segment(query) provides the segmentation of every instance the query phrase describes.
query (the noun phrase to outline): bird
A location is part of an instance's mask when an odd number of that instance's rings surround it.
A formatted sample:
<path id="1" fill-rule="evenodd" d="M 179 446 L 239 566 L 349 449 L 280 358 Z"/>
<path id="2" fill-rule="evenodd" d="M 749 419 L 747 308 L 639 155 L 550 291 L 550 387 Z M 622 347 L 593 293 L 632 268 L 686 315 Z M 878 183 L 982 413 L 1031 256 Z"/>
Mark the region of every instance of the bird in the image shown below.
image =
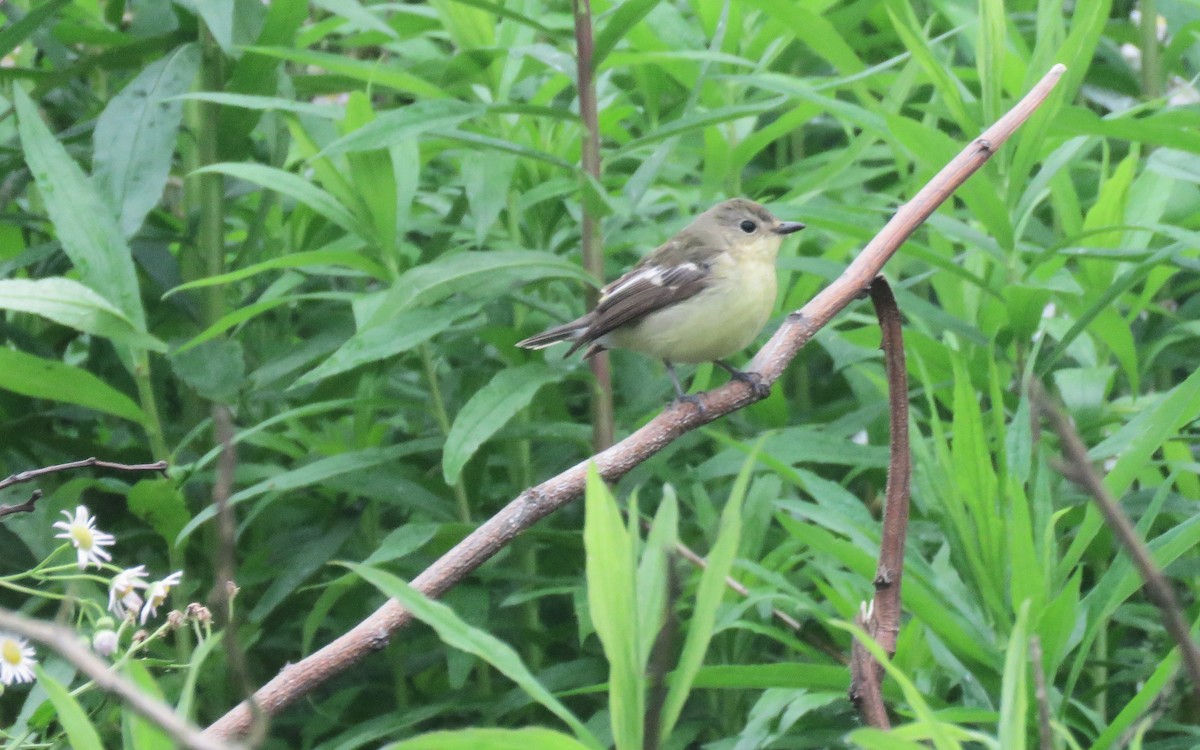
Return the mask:
<path id="1" fill-rule="evenodd" d="M 585 359 L 607 349 L 628 349 L 663 361 L 678 398 L 687 400 L 673 365 L 712 362 L 759 391 L 761 386 L 756 375 L 740 371 L 723 360 L 749 346 L 765 325 L 773 309 L 777 290 L 775 262 L 785 236 L 806 228 L 804 223 L 779 220 L 760 204 L 744 198 L 733 198 L 715 205 L 645 257 L 624 275 L 602 288 L 595 308 L 584 316 L 516 343 L 516 347 L 537 350 L 562 342 L 572 342 L 565 357 L 586 346 Z"/>

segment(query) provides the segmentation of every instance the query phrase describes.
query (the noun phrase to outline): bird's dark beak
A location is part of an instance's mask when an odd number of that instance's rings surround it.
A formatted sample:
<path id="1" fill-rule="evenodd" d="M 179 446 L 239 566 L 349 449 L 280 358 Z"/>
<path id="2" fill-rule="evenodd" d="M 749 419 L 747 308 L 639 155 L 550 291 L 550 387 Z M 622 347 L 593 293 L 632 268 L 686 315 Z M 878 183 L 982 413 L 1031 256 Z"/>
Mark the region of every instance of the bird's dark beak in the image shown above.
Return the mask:
<path id="1" fill-rule="evenodd" d="M 805 224 L 798 222 L 788 222 L 779 222 L 773 230 L 775 234 L 786 235 L 799 231 L 805 228 Z"/>

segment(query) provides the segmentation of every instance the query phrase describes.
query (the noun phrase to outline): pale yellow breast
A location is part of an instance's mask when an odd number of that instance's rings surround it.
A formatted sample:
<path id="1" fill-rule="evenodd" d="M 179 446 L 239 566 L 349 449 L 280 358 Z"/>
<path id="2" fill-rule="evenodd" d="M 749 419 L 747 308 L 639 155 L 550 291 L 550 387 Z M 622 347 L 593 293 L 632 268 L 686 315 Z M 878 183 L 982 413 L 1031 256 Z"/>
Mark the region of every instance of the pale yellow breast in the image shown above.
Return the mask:
<path id="1" fill-rule="evenodd" d="M 773 309 L 776 295 L 776 276 L 773 254 L 768 257 L 742 257 L 734 271 L 732 258 L 725 256 L 715 264 L 711 284 L 702 292 L 682 302 L 649 315 L 636 324 L 613 331 L 602 339 L 605 346 L 632 350 L 657 358 L 679 363 L 698 363 L 723 359 L 744 349 L 754 340 L 766 323 Z"/>

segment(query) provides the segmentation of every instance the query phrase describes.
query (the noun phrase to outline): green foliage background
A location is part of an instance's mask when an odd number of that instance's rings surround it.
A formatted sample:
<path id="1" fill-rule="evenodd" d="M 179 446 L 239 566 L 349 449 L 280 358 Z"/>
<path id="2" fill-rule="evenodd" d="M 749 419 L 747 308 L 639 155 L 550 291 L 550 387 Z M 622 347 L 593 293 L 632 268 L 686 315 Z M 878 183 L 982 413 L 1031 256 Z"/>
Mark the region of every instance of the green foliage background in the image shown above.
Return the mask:
<path id="1" fill-rule="evenodd" d="M 212 578 L 213 403 L 230 405 L 237 428 L 236 502 L 240 632 L 255 685 L 347 629 L 383 601 L 378 589 L 332 561 L 365 562 L 408 580 L 518 492 L 590 455 L 590 373 L 576 359 L 514 349 L 514 341 L 583 311 L 578 229 L 584 209 L 601 217 L 610 279 L 715 201 L 742 194 L 810 227 L 783 250 L 778 319 L 835 277 L 894 210 L 1058 61 L 1069 70 L 1047 105 L 908 242 L 887 268 L 907 320 L 915 467 L 904 625 L 887 692 L 905 738 L 863 730 L 844 696 L 850 620 L 872 590 L 887 440 L 886 395 L 874 319 L 864 301 L 840 316 L 793 364 L 767 400 L 675 442 L 620 483 L 650 516 L 669 485 L 678 496 L 681 540 L 702 551 L 715 544 L 723 506 L 754 442 L 764 437 L 745 483 L 735 575 L 752 589 L 749 599 L 724 598 L 705 661 L 667 747 L 793 747 L 1037 746 L 1037 711 L 1027 638 L 1040 639 L 1056 747 L 1193 748 L 1200 740 L 1173 648 L 1129 564 L 1081 492 L 1055 472 L 1056 441 L 1034 422 L 1021 383 L 1034 377 L 1053 385 L 1195 621 L 1200 537 L 1197 443 L 1200 397 L 1200 101 L 1190 83 L 1200 66 L 1200 2 L 1157 0 L 1139 27 L 1127 1 L 635 0 L 593 3 L 603 179 L 582 178 L 571 7 L 543 0 L 133 2 L 89 0 L 17 0 L 4 4 L 0 270 L 0 468 L 5 473 L 94 455 L 113 461 L 171 460 L 171 479 L 58 475 L 35 513 L 0 524 L 0 573 L 24 570 L 47 553 L 51 517 L 83 500 L 118 537 L 123 562 L 184 569 L 177 606 L 206 597 Z M 354 748 L 459 727 L 565 727 L 539 700 L 424 626 L 410 627 L 388 648 L 275 719 L 267 746 Z M 608 665 L 591 625 L 580 506 L 549 518 L 444 598 L 466 625 L 501 639 L 601 742 L 609 741 Z M 140 676 L 205 725 L 237 702 L 221 649 L 197 648 L 186 630 Z M 659 364 L 618 352 L 613 357 L 619 435 L 652 418 L 671 394 Z M 29 738 L 45 729 L 44 693 L 9 690 L 0 700 L 0 723 Z M 108 741 L 138 745 L 119 707 L 90 692 L 78 698 Z M 4 593 L 3 604 L 91 628 L 90 614 Z M 683 630 L 691 625 L 699 575 L 680 565 Z M 534 731 L 513 742 L 547 747 L 563 737 Z M 771 618 L 772 605 L 802 620 L 797 634 Z M 1154 12 L 1165 17 L 1166 39 L 1155 38 Z M 703 365 L 694 387 L 720 381 Z"/>

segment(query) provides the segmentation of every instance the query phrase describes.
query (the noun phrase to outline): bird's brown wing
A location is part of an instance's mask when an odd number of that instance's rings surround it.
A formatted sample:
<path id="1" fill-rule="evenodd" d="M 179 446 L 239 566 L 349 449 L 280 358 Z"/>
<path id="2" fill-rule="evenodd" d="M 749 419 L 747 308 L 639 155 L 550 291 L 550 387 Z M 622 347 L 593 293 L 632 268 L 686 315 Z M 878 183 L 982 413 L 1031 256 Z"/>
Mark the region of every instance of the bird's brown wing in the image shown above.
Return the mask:
<path id="1" fill-rule="evenodd" d="M 711 275 L 709 262 L 686 262 L 669 265 L 642 264 L 604 288 L 597 306 L 590 315 L 590 324 L 571 347 L 571 352 L 624 325 L 633 323 L 651 313 L 694 296 L 706 287 Z"/>

